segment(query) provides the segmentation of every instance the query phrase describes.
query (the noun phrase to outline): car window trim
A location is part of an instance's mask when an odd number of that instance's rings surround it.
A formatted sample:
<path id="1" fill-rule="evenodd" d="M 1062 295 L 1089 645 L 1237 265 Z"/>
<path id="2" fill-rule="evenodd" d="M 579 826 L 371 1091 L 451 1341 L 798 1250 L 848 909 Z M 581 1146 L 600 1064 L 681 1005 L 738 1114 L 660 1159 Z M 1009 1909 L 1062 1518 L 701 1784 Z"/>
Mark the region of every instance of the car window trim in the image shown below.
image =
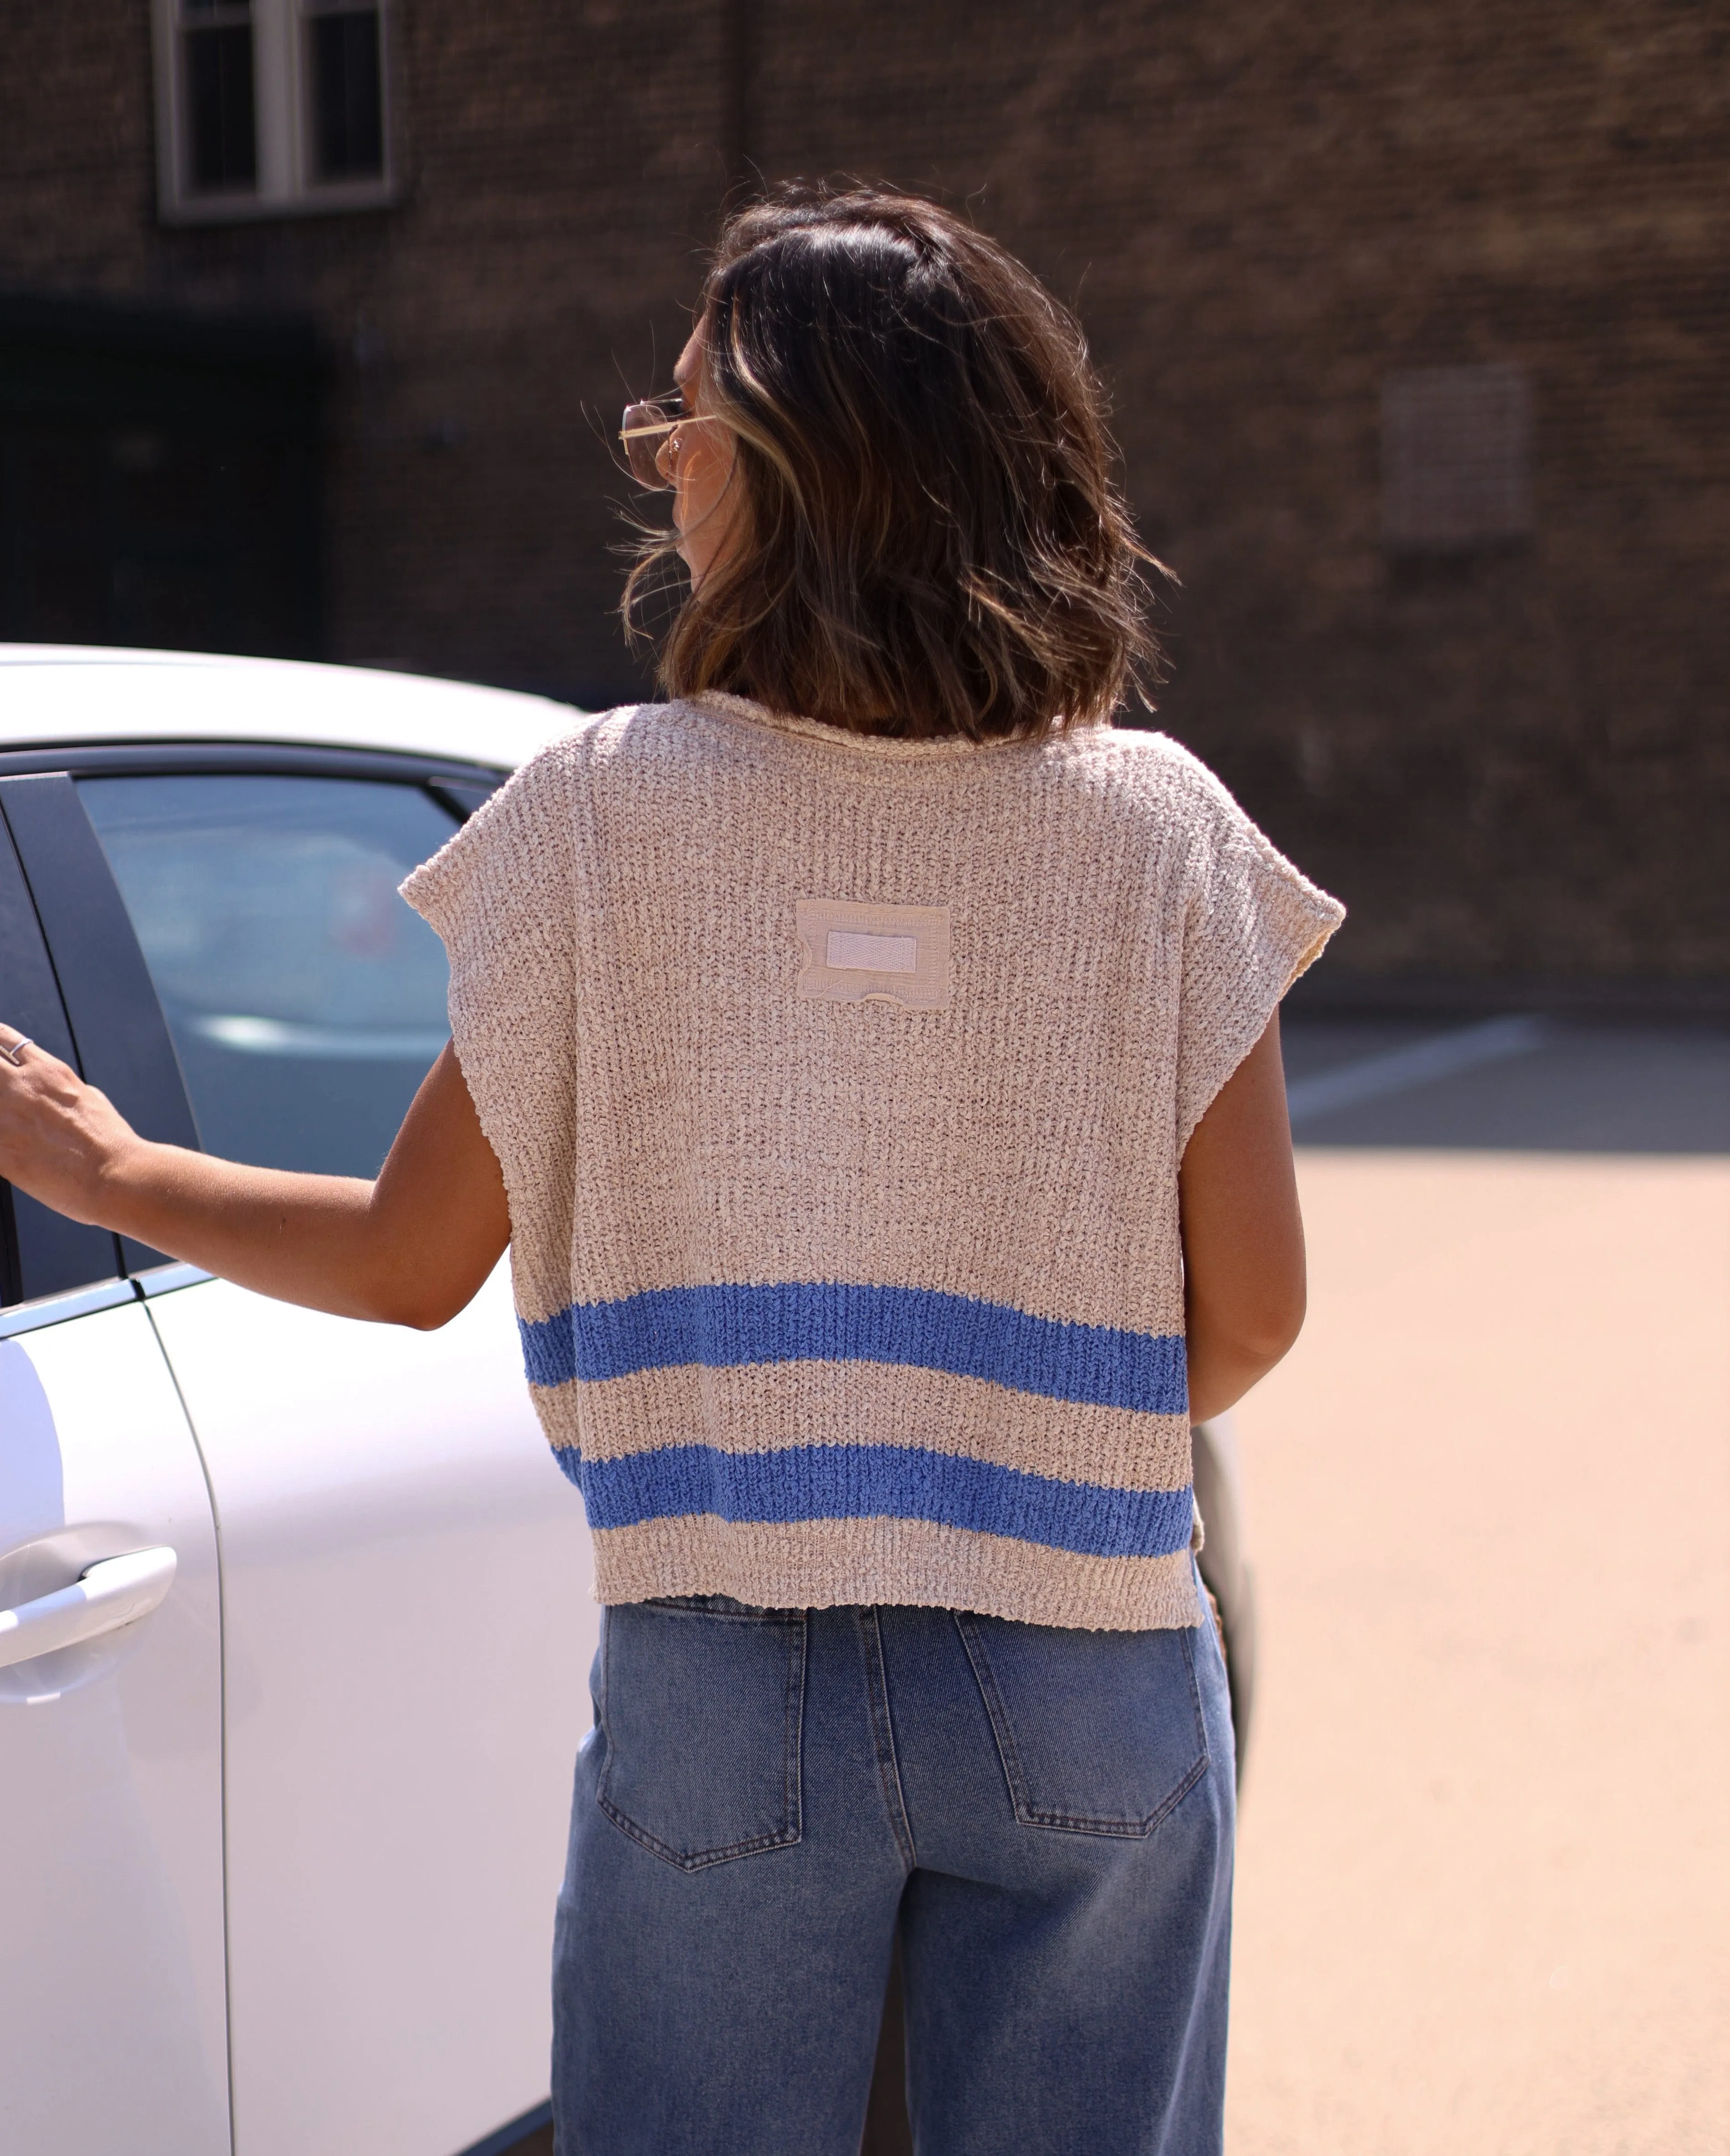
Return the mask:
<path id="1" fill-rule="evenodd" d="M 218 1276 L 194 1264 L 175 1261 L 141 1270 L 131 1276 L 141 1296 L 146 1300 L 209 1281 Z"/>
<path id="2" fill-rule="evenodd" d="M 0 812 L 0 933 L 7 941 L 8 1006 L 3 1014 L 50 1051 L 83 1070 L 63 988 L 20 854 Z M 48 1255 L 39 1243 L 39 1228 L 18 1212 L 18 1194 L 0 1183 L 0 1308 L 11 1309 L 44 1299 L 39 1265 Z M 51 1287 L 50 1296 L 110 1281 L 125 1272 L 117 1239 L 104 1229 L 63 1223 L 60 1240 L 79 1248 L 61 1250 L 84 1276 L 73 1288 Z M 33 1275 L 39 1284 L 32 1293 Z"/>
<path id="3" fill-rule="evenodd" d="M 175 1261 L 146 1268 L 129 1276 L 113 1277 L 0 1308 L 0 1339 L 10 1338 L 132 1301 L 146 1301 L 166 1294 L 207 1283 L 218 1277 L 199 1266 Z"/>
<path id="4" fill-rule="evenodd" d="M 158 741 L 15 747 L 0 750 L 0 778 L 64 774 L 72 778 L 173 775 L 239 776 L 316 776 L 383 780 L 436 789 L 442 785 L 497 787 L 510 775 L 509 766 L 403 752 L 361 749 L 306 743 L 202 740 L 194 742 Z"/>
<path id="5" fill-rule="evenodd" d="M 0 1339 L 11 1338 L 141 1299 L 133 1278 L 116 1277 L 30 1301 L 0 1308 Z"/>

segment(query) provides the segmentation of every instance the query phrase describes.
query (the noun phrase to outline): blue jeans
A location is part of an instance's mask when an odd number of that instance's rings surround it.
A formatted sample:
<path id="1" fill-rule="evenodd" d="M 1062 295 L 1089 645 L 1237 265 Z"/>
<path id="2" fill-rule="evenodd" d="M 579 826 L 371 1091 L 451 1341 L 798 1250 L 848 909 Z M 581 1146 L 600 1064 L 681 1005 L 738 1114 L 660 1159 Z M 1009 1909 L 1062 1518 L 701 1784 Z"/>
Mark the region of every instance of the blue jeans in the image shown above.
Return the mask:
<path id="1" fill-rule="evenodd" d="M 593 1680 L 598 1725 L 581 1751 L 555 1950 L 554 2102 L 558 2156 L 858 2156 L 896 1920 L 902 1931 L 910 2109 L 918 2156 L 1216 2156 L 1221 2147 L 1234 1817 L 1232 1735 L 1224 1668 L 1214 1630 L 1100 1633 L 1036 1627 L 954 1611 L 896 1606 L 761 1611 L 711 1596 L 608 1608 Z"/>

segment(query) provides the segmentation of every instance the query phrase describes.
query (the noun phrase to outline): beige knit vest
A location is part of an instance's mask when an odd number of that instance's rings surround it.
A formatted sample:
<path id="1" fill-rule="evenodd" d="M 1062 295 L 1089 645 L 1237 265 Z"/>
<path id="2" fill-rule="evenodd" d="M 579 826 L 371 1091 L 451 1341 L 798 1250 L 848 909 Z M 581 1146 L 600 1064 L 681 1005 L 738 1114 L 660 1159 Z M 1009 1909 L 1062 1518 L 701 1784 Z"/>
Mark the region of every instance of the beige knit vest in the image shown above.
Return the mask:
<path id="1" fill-rule="evenodd" d="M 758 1606 L 916 1602 L 1070 1627 L 1151 1628 L 1196 1622 L 1177 1170 L 1191 1130 L 1342 914 L 1272 848 L 1203 765 L 1162 735 L 1100 728 L 994 746 L 868 740 L 719 696 L 595 718 L 534 758 L 403 888 L 449 947 L 454 1045 L 510 1196 L 515 1288 L 530 1381 L 545 1430 L 588 1507 L 601 1600 L 720 1592 Z"/>

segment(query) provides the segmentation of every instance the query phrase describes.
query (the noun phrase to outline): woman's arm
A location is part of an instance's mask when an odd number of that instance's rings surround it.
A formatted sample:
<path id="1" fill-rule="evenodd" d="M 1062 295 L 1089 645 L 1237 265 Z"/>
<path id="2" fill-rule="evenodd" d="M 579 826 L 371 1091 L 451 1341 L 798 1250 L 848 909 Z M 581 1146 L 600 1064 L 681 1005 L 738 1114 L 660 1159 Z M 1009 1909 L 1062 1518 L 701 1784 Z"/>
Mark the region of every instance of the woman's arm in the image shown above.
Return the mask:
<path id="1" fill-rule="evenodd" d="M 0 1176 L 58 1211 L 126 1235 L 252 1290 L 336 1314 L 432 1328 L 451 1319 L 476 1293 L 509 1241 L 509 1219 L 500 1166 L 482 1132 L 454 1050 L 448 1045 L 415 1096 L 377 1181 L 288 1173 L 235 1163 L 140 1138 L 102 1094 L 40 1048 L 27 1047 L 17 1068 L 0 1057 Z"/>
<path id="2" fill-rule="evenodd" d="M 1214 1099 L 1188 1142 L 1179 1173 L 1181 1221 L 1186 1277 L 1186 1324 L 1191 1419 L 1204 1421 L 1229 1408 L 1284 1356 L 1301 1330 L 1306 1303 L 1305 1255 L 1276 1014 L 1258 1043 Z"/>
<path id="3" fill-rule="evenodd" d="M 245 1167 L 139 1138 L 101 1094 L 44 1050 L 31 1046 L 16 1069 L 0 1059 L 0 1176 L 69 1217 L 104 1225 L 260 1292 L 334 1313 L 432 1328 L 449 1320 L 473 1297 L 509 1242 L 509 1219 L 499 1164 L 480 1127 L 454 1052 L 448 1045 L 417 1095 L 376 1183 Z M 1276 1020 L 1215 1099 L 1191 1137 L 1179 1172 L 1192 1418 L 1199 1421 L 1225 1409 L 1282 1357 L 1299 1333 L 1304 1311 L 1304 1258 Z"/>

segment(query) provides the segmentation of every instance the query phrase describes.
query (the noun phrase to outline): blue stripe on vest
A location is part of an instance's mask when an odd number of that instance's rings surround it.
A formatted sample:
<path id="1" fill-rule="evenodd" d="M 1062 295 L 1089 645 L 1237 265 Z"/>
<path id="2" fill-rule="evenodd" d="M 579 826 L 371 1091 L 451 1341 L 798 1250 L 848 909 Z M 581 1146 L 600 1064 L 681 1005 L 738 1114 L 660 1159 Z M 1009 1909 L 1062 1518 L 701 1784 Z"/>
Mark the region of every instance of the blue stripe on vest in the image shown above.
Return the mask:
<path id="1" fill-rule="evenodd" d="M 732 1522 L 793 1523 L 826 1519 L 888 1517 L 931 1522 L 1101 1558 L 1175 1554 L 1188 1546 L 1192 1528 L 1191 1491 L 1131 1491 L 1063 1481 L 969 1458 L 918 1448 L 865 1445 L 814 1445 L 746 1455 L 690 1444 L 603 1460 L 579 1460 L 574 1449 L 555 1450 L 561 1466 L 582 1491 L 593 1529 L 626 1527 L 655 1519 L 713 1514 Z"/>
<path id="2" fill-rule="evenodd" d="M 938 1370 L 1055 1399 L 1173 1415 L 1188 1409 L 1183 1337 L 1038 1317 L 1014 1308 L 937 1291 L 856 1284 L 798 1282 L 759 1286 L 727 1285 L 652 1290 L 610 1301 L 572 1306 L 552 1318 L 521 1325 L 527 1375 L 536 1386 L 554 1386 L 572 1379 L 603 1380 L 645 1370 L 696 1364 L 713 1368 L 798 1360 L 857 1360 Z"/>

